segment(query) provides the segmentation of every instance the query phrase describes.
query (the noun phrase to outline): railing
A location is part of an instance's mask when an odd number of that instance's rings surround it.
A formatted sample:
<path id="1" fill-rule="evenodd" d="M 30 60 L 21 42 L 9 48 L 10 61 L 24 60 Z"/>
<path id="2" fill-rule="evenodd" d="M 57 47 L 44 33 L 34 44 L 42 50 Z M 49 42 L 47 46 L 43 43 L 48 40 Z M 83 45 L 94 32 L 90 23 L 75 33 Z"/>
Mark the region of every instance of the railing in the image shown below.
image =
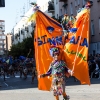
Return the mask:
<path id="1" fill-rule="evenodd" d="M 5 22 L 0 22 L 0 26 L 4 26 L 5 24 Z"/>
<path id="2" fill-rule="evenodd" d="M 0 39 L 4 39 L 5 41 L 6 37 L 5 35 L 1 36 L 0 35 Z"/>
<path id="3" fill-rule="evenodd" d="M 59 0 L 59 2 L 66 2 L 68 0 Z"/>

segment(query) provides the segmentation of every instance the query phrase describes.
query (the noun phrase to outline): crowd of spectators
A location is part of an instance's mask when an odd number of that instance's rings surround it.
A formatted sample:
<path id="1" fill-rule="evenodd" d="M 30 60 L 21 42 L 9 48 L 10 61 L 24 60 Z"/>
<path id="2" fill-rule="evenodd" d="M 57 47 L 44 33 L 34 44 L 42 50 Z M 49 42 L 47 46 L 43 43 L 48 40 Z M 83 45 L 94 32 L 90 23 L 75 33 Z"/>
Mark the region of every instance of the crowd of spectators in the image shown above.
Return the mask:
<path id="1" fill-rule="evenodd" d="M 14 76 L 19 75 L 21 79 L 22 78 L 27 79 L 27 75 L 33 76 L 32 77 L 32 83 L 34 83 L 34 78 L 36 75 L 36 69 L 35 60 L 32 58 L 28 58 L 21 56 L 18 58 L 15 57 L 14 59 L 11 55 L 10 57 L 6 58 L 0 58 L 0 76 L 3 77 L 4 81 L 6 81 L 6 77 L 11 77 L 9 76 L 16 77 Z"/>
<path id="2" fill-rule="evenodd" d="M 92 77 L 100 79 L 100 54 L 96 54 L 94 55 L 90 54 L 88 58 L 89 72 L 89 74 L 90 78 L 94 78 Z"/>

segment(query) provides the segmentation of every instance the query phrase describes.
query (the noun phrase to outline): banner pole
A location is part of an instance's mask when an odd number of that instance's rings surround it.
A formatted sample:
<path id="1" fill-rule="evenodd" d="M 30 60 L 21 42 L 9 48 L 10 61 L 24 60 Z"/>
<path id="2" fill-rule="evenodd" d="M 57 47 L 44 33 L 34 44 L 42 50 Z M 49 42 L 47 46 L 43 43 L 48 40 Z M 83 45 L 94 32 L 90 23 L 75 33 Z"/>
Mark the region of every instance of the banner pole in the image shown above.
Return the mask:
<path id="1" fill-rule="evenodd" d="M 84 23 L 82 29 L 79 42 L 78 45 L 76 53 L 77 51 L 78 53 L 79 47 L 79 46 L 82 34 L 83 30 L 86 20 L 86 19 L 88 15 L 88 13 L 85 17 Z M 77 55 L 76 55 L 74 59 L 74 65 L 73 63 L 72 74 L 73 72 L 75 67 Z"/>

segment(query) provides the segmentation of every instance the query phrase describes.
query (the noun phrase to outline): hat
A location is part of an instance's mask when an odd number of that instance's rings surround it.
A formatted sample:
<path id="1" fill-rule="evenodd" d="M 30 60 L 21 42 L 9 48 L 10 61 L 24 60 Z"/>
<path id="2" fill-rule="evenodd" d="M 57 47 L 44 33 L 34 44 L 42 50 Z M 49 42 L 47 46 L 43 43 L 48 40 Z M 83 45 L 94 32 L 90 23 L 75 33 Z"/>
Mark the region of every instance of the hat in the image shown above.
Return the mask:
<path id="1" fill-rule="evenodd" d="M 59 48 L 57 47 L 52 47 L 52 49 L 51 47 L 49 51 L 51 56 L 52 56 L 53 58 L 54 54 L 59 54 L 60 52 Z"/>

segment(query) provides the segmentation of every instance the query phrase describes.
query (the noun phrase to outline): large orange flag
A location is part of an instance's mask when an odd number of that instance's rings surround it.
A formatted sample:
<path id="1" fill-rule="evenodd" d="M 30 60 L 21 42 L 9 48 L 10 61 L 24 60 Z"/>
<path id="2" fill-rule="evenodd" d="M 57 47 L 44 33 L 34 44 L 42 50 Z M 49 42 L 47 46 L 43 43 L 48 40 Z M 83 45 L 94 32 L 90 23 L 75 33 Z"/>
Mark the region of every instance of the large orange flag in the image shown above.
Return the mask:
<path id="1" fill-rule="evenodd" d="M 65 44 L 64 55 L 65 58 L 64 58 L 66 61 L 69 68 L 73 70 L 74 73 L 73 74 L 76 78 L 80 80 L 81 84 L 90 84 L 90 82 L 88 70 L 88 62 L 87 64 L 88 55 L 89 39 L 89 19 L 90 11 L 89 9 L 85 9 L 85 8 L 79 13 L 78 13 L 76 22 L 75 23 L 74 27 L 77 28 L 77 32 L 75 33 L 69 33 L 69 35 L 67 39 L 68 40 L 70 41 Z"/>
<path id="2" fill-rule="evenodd" d="M 34 14 L 36 15 L 32 15 L 33 17 L 28 20 L 32 20 L 30 19 L 34 20 L 36 17 L 36 25 L 34 38 L 36 39 L 34 41 L 35 49 L 36 67 L 38 75 L 43 74 L 47 72 L 49 68 L 49 66 L 52 60 L 52 58 L 50 55 L 49 50 L 51 46 L 56 46 L 61 48 L 61 50 L 64 50 L 62 58 L 63 59 L 65 60 L 69 68 L 73 70 L 74 74 L 73 75 L 78 79 L 79 79 L 82 84 L 90 84 L 90 82 L 88 70 L 88 65 L 87 60 L 88 56 L 89 38 L 89 16 L 90 12 L 89 9 L 83 9 L 77 16 L 77 20 L 74 25 L 74 28 L 77 28 L 77 32 L 75 33 L 69 33 L 69 35 L 66 39 L 66 45 L 64 39 L 61 25 L 57 22 L 51 18 L 49 17 L 39 10 Z M 38 76 L 38 89 L 43 90 L 50 90 L 51 84 L 51 77 L 39 78 Z"/>
<path id="3" fill-rule="evenodd" d="M 63 41 L 62 28 L 60 24 L 51 18 L 46 15 L 42 12 L 38 10 L 36 13 L 36 21 L 35 36 L 35 50 L 36 66 L 38 74 L 39 75 L 47 72 L 49 68 L 50 62 L 51 64 L 52 59 L 50 55 L 49 50 L 52 45 L 59 46 L 57 47 L 63 48 Z M 39 78 L 38 76 L 38 88 L 41 90 L 50 90 L 51 84 L 51 78 L 49 77 L 43 78 Z"/>

